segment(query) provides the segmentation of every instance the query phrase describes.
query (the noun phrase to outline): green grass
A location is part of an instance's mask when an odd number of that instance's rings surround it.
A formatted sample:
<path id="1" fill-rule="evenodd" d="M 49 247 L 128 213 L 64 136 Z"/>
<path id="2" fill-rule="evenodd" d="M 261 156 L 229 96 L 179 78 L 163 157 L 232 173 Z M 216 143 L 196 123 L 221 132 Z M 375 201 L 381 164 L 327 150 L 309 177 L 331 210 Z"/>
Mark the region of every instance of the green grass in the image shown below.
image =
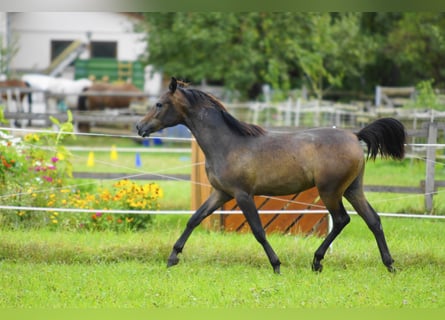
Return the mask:
<path id="1" fill-rule="evenodd" d="M 374 307 L 379 308 L 445 308 L 445 253 L 443 249 L 445 221 L 412 219 L 382 218 L 389 247 L 396 262 L 397 274 L 390 274 L 382 264 L 374 238 L 361 219 L 353 215 L 351 223 L 338 238 L 324 260 L 324 271 L 319 275 L 310 270 L 313 253 L 323 240 L 315 237 L 290 236 L 274 234 L 268 238 L 282 261 L 282 276 L 274 275 L 264 252 L 251 234 L 233 234 L 207 231 L 199 227 L 187 243 L 179 265 L 171 269 L 166 269 L 166 260 L 174 243 L 185 226 L 188 216 L 165 215 L 155 217 L 153 225 L 147 231 L 134 233 L 53 231 L 47 230 L 0 230 L 0 308 L 221 308 L 236 307 L 259 308 L 293 308 L 304 309 Z M 365 183 L 377 185 L 417 185 L 424 176 L 424 163 L 415 161 L 412 165 L 409 160 L 402 163 L 378 160 L 374 163 L 368 161 Z M 379 212 L 422 212 L 423 200 L 422 195 L 367 193 L 370 201 Z M 165 197 L 161 200 L 161 209 L 189 210 L 191 181 L 156 181 L 164 190 Z M 142 170 L 149 172 L 164 170 L 169 173 L 190 173 L 190 161 L 177 154 L 150 154 L 143 162 Z M 112 168 L 108 152 L 95 153 L 97 164 L 92 171 Z M 129 168 L 128 173 L 136 173 L 133 156 L 120 153 L 118 162 Z M 438 213 L 442 213 L 443 192 L 434 197 Z M 75 170 L 86 164 L 88 154 L 79 155 Z M 438 179 L 443 179 L 444 171 L 439 165 L 436 170 Z M 106 184 L 110 181 L 88 181 L 93 184 Z M 104 164 L 98 164 L 101 156 Z"/>
<path id="2" fill-rule="evenodd" d="M 425 161 L 419 159 L 415 160 L 406 159 L 403 161 L 395 161 L 378 159 L 375 162 L 371 161 L 367 161 L 365 172 L 365 185 L 380 185 L 420 187 L 420 180 L 425 180 Z M 383 193 L 367 192 L 367 198 L 374 208 L 379 212 L 414 213 L 421 214 L 425 213 L 424 194 L 392 193 Z M 445 215 L 445 188 L 439 188 L 438 193 L 434 196 L 433 209 L 434 214 Z M 445 169 L 443 164 L 438 162 L 435 167 L 435 180 L 445 180 Z"/>
<path id="3" fill-rule="evenodd" d="M 335 242 L 324 261 L 324 270 L 320 275 L 309 270 L 313 253 L 321 242 L 321 238 L 272 235 L 268 238 L 282 261 L 282 276 L 274 275 L 262 249 L 251 234 L 234 234 L 211 232 L 198 228 L 187 244 L 178 266 L 167 270 L 165 263 L 172 246 L 184 226 L 186 216 L 164 216 L 156 218 L 153 227 L 142 233 L 124 233 L 98 232 L 94 233 L 4 230 L 0 234 L 0 308 L 193 308 L 197 307 L 214 308 L 240 307 L 257 308 L 349 308 L 362 307 L 391 308 L 432 308 L 445 307 L 445 280 L 444 221 L 384 218 L 383 223 L 398 272 L 389 274 L 381 262 L 374 239 L 362 221 L 356 217 Z"/>
<path id="4" fill-rule="evenodd" d="M 114 160 L 110 160 L 111 146 L 109 151 L 96 151 L 92 150 L 94 158 L 94 166 L 88 166 L 89 152 L 77 151 L 73 152 L 72 164 L 75 172 L 100 172 L 137 174 L 144 173 L 171 174 L 190 174 L 192 165 L 191 162 L 190 153 L 171 153 L 167 152 L 163 153 L 140 153 L 141 167 L 136 167 L 136 152 L 118 152 L 118 159 Z"/>

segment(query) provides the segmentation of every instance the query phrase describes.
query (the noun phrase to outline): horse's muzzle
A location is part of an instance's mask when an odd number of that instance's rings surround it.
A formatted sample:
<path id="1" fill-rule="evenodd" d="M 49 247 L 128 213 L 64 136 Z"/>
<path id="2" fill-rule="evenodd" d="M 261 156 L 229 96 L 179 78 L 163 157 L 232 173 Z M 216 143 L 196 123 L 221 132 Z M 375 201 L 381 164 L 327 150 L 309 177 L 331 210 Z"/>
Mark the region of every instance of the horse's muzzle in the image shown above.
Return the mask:
<path id="1" fill-rule="evenodd" d="M 142 137 L 146 137 L 150 135 L 151 131 L 149 130 L 149 126 L 145 125 L 147 124 L 141 124 L 140 122 L 136 124 L 136 128 L 138 135 Z"/>

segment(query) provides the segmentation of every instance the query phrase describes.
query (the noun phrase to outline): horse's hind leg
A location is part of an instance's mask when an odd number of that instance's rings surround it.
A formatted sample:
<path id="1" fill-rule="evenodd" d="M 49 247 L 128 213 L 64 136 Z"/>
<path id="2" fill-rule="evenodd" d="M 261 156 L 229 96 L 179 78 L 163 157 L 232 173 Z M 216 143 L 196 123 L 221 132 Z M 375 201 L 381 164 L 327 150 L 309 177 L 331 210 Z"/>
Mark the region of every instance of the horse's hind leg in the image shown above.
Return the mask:
<path id="1" fill-rule="evenodd" d="M 361 188 L 353 185 L 346 191 L 345 196 L 346 198 L 351 204 L 357 212 L 364 220 L 374 235 L 381 255 L 382 260 L 384 264 L 390 272 L 394 272 L 395 270 L 392 264 L 394 261 L 389 251 L 383 230 L 380 218 L 375 211 L 367 201 Z"/>
<path id="2" fill-rule="evenodd" d="M 324 194 L 320 191 L 320 196 L 330 214 L 331 214 L 333 225 L 331 232 L 329 233 L 315 253 L 312 265 L 312 270 L 315 271 L 321 272 L 323 267 L 321 261 L 330 245 L 341 232 L 345 226 L 349 223 L 350 219 L 343 205 L 342 201 L 341 196 L 335 196 Z"/>
<path id="3" fill-rule="evenodd" d="M 169 257 L 167 266 L 170 267 L 176 265 L 179 261 L 178 254 L 182 252 L 184 246 L 187 240 L 193 231 L 202 221 L 205 218 L 214 212 L 217 208 L 221 207 L 224 203 L 233 198 L 222 191 L 215 190 L 210 196 L 204 203 L 190 218 L 184 231 L 176 242 L 171 253 Z"/>

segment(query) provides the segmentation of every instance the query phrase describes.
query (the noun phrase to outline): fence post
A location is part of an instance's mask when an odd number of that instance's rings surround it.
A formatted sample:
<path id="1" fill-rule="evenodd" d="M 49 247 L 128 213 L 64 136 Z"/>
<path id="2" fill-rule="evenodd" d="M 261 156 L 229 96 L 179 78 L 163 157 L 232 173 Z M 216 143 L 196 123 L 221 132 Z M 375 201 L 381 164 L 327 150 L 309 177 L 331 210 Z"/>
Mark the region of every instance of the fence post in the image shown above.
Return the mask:
<path id="1" fill-rule="evenodd" d="M 435 170 L 436 150 L 436 146 L 428 146 L 426 153 L 426 169 L 425 192 L 425 208 L 428 213 L 432 213 L 433 209 L 433 196 L 435 192 Z M 430 122 L 428 130 L 428 143 L 429 145 L 437 143 L 437 123 L 434 122 Z"/>

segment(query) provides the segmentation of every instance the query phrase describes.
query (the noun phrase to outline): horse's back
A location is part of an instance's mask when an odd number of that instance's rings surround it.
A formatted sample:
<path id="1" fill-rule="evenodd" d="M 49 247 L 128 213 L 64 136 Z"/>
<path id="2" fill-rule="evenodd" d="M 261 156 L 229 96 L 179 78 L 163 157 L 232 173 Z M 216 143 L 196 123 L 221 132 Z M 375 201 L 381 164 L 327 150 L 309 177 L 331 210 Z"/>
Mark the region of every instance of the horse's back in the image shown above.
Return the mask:
<path id="1" fill-rule="evenodd" d="M 275 195 L 296 193 L 314 186 L 320 187 L 327 183 L 332 185 L 348 183 L 360 173 L 364 160 L 363 151 L 357 137 L 352 133 L 343 130 L 329 129 L 315 129 L 302 131 L 295 133 L 270 133 L 261 137 L 251 138 L 246 142 L 233 147 L 226 159 L 226 172 L 230 173 L 232 182 L 253 187 L 252 192 L 259 194 Z"/>

